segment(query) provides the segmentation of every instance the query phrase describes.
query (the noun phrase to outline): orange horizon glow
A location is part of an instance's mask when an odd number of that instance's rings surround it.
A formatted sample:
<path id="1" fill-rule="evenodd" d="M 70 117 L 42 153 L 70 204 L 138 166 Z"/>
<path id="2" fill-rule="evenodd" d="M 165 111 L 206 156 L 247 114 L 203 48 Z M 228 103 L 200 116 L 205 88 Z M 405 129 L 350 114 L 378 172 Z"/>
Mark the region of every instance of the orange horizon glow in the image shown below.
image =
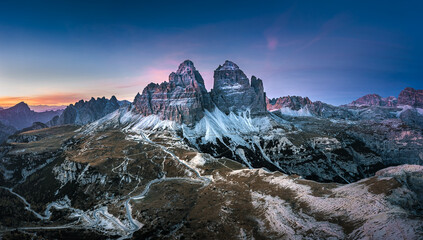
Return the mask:
<path id="1" fill-rule="evenodd" d="M 25 102 L 27 104 L 31 106 L 43 105 L 54 106 L 59 106 L 73 104 L 78 101 L 82 99 L 86 99 L 86 96 L 82 96 L 78 94 L 51 94 L 47 95 L 42 95 L 29 97 L 9 96 L 0 97 L 0 106 L 5 108 L 13 106 L 21 102 Z"/>

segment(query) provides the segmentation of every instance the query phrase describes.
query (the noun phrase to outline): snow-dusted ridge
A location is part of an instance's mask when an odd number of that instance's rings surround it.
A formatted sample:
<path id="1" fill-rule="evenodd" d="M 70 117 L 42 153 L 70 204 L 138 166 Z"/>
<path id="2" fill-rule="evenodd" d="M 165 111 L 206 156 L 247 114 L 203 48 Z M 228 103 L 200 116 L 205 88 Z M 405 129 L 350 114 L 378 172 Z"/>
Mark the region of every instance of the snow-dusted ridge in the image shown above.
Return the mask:
<path id="1" fill-rule="evenodd" d="M 285 107 L 278 110 L 274 110 L 276 111 L 280 111 L 282 113 L 280 114 L 291 116 L 297 117 L 302 116 L 313 116 L 313 115 L 307 108 L 307 107 L 302 108 L 298 110 L 294 110 L 288 107 Z"/>
<path id="2" fill-rule="evenodd" d="M 277 162 L 272 161 L 266 154 L 260 145 L 260 136 L 265 132 L 271 131 L 275 125 L 280 125 L 282 120 L 271 114 L 252 116 L 249 110 L 238 113 L 231 112 L 227 115 L 221 111 L 216 107 L 211 111 L 205 110 L 203 118 L 193 126 L 189 126 L 168 120 L 163 120 L 157 115 L 150 115 L 145 117 L 133 111 L 132 107 L 122 108 L 84 127 L 81 131 L 84 134 L 90 134 L 110 128 L 120 128 L 122 131 L 139 135 L 147 135 L 152 132 L 162 131 L 166 130 L 169 131 L 182 133 L 183 138 L 189 141 L 191 145 L 200 150 L 200 145 L 212 144 L 215 145 L 222 144 L 231 152 L 233 156 L 237 156 L 247 167 L 253 168 L 251 161 L 240 147 L 248 148 L 259 153 L 265 161 L 276 169 L 281 169 Z M 281 133 L 279 128 L 274 134 L 278 135 Z"/>
<path id="3" fill-rule="evenodd" d="M 248 146 L 247 144 L 241 136 L 246 134 L 253 135 L 257 134 L 261 131 L 268 130 L 271 128 L 270 118 L 266 116 L 262 117 L 252 117 L 249 111 L 246 111 L 239 114 L 236 114 L 232 112 L 228 115 L 222 112 L 217 107 L 211 112 L 206 110 L 204 118 L 197 123 L 194 128 L 183 126 L 184 132 L 184 136 L 194 143 L 193 138 L 201 136 L 202 143 L 213 142 L 214 144 L 218 138 L 223 142 L 223 137 L 227 137 L 240 145 Z"/>
<path id="4" fill-rule="evenodd" d="M 215 107 L 213 111 L 205 110 L 203 118 L 192 127 L 169 120 L 163 120 L 157 115 L 150 115 L 145 117 L 132 111 L 133 108 L 121 108 L 110 114 L 84 127 L 81 132 L 87 134 L 93 132 L 110 128 L 116 128 L 120 127 L 125 131 L 129 131 L 138 133 L 144 130 L 180 130 L 186 138 L 194 143 L 196 138 L 201 135 L 202 143 L 213 142 L 214 144 L 218 138 L 223 142 L 223 137 L 228 137 L 240 145 L 248 145 L 241 136 L 244 135 L 253 135 L 263 131 L 270 130 L 272 126 L 272 119 L 268 116 L 260 116 L 252 117 L 248 110 L 238 114 L 231 112 L 227 115 Z"/>

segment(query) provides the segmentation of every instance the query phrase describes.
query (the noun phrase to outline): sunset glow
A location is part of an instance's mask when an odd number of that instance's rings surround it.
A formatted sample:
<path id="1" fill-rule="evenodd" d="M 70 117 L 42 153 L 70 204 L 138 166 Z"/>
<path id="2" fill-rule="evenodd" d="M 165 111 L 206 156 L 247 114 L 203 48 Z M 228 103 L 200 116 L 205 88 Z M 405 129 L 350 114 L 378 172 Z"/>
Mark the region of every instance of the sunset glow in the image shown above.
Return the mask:
<path id="1" fill-rule="evenodd" d="M 261 78 L 270 88 L 264 89 L 269 97 L 292 95 L 308 96 L 311 100 L 319 100 L 336 105 L 345 104 L 369 92 L 385 96 L 395 95 L 407 86 L 423 88 L 422 33 L 419 19 L 421 15 L 412 4 L 387 4 L 333 1 L 324 8 L 317 1 L 271 1 L 261 4 L 251 1 L 245 1 L 241 4 L 216 1 L 201 4 L 186 2 L 179 4 L 166 3 L 166 9 L 161 3 L 147 2 L 135 2 L 125 5 L 110 1 L 100 4 L 72 1 L 72 3 L 29 4 L 21 5 L 12 3 L 0 8 L 0 106 L 10 106 L 24 100 L 29 104 L 62 105 L 72 103 L 81 99 L 114 95 L 120 100 L 131 100 L 149 83 L 166 81 L 170 73 L 175 70 L 179 63 L 187 59 L 192 60 L 205 80 L 206 88 L 211 89 L 213 82 L 213 72 L 224 60 L 233 60 L 250 76 L 254 75 Z M 161 9 L 159 14 L 148 9 Z M 121 9 L 112 14 L 109 9 Z M 85 11 L 67 11 L 81 8 Z"/>
<path id="2" fill-rule="evenodd" d="M 52 95 L 45 95 L 29 97 L 0 97 L 0 106 L 3 107 L 10 107 L 15 105 L 20 102 L 24 102 L 28 104 L 29 105 L 44 105 L 55 106 L 68 105 L 76 102 L 87 97 L 76 94 L 56 94 Z"/>

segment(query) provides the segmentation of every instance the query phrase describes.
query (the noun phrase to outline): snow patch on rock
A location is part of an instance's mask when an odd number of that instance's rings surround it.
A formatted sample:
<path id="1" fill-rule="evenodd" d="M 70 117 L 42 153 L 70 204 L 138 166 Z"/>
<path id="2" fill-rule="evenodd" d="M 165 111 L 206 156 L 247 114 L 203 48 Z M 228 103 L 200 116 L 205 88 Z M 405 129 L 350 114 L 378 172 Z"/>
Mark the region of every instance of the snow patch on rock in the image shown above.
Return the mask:
<path id="1" fill-rule="evenodd" d="M 301 212 L 294 212 L 289 204 L 285 201 L 276 196 L 276 197 L 255 192 L 251 193 L 253 206 L 258 209 L 265 212 L 265 217 L 272 231 L 281 234 L 288 239 L 302 239 L 306 236 L 312 239 L 316 238 L 329 239 L 344 239 L 345 237 L 341 226 L 325 221 L 319 221 Z"/>
<path id="2" fill-rule="evenodd" d="M 283 115 L 293 116 L 296 117 L 313 116 L 310 111 L 306 108 L 302 108 L 298 110 L 292 110 L 292 109 L 288 107 L 284 107 L 279 110 Z"/>

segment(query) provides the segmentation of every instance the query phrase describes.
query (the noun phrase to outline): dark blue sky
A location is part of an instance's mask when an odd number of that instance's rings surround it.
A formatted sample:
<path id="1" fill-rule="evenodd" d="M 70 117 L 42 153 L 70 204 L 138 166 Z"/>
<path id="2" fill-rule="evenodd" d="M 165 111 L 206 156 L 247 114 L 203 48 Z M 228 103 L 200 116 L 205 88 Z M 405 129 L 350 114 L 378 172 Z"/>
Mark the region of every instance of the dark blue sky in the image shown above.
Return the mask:
<path id="1" fill-rule="evenodd" d="M 15 101 L 23 100 L 37 104 L 64 104 L 83 98 L 115 94 L 118 98 L 130 100 L 150 82 L 161 82 L 166 80 L 170 72 L 176 70 L 179 63 L 186 59 L 192 59 L 206 81 L 206 88 L 211 89 L 213 82 L 213 70 L 227 59 L 236 62 L 248 76 L 254 75 L 263 79 L 268 97 L 291 95 L 309 96 L 313 100 L 321 100 L 335 105 L 347 103 L 367 93 L 377 93 L 383 96 L 396 95 L 407 86 L 423 89 L 423 29 L 423 5 L 417 1 L 204 1 L 133 1 L 27 1 L 0 1 L 0 105 Z"/>

